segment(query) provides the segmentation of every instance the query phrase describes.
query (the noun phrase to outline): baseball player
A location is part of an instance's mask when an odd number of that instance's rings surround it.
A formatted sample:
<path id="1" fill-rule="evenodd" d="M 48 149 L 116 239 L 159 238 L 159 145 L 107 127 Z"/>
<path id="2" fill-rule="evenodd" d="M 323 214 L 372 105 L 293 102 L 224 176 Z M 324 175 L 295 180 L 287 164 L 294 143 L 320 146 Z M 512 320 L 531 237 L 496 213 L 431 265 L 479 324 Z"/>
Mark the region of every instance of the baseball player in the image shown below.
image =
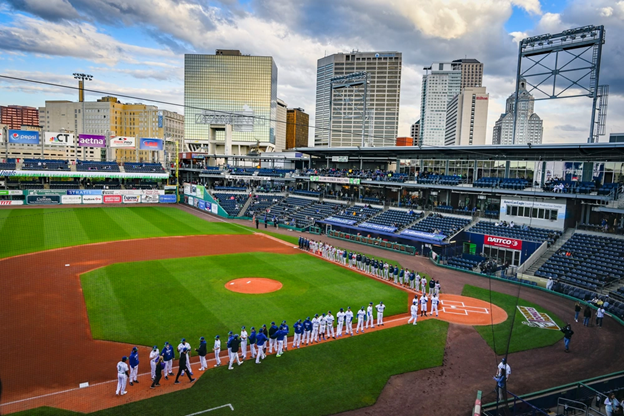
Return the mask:
<path id="1" fill-rule="evenodd" d="M 371 264 L 371 268 L 372 274 L 376 275 L 377 273 L 377 261 L 376 259 L 372 259 Z"/>
<path id="2" fill-rule="evenodd" d="M 280 329 L 276 326 L 275 322 L 271 322 L 271 326 L 269 329 L 269 334 L 268 332 L 269 338 L 269 353 L 273 353 L 273 349 L 274 345 L 277 349 L 275 333 Z"/>
<path id="3" fill-rule="evenodd" d="M 399 269 L 398 265 L 395 265 L 394 268 L 394 282 L 397 283 L 399 273 Z"/>
<path id="4" fill-rule="evenodd" d="M 175 356 L 174 351 L 172 346 L 169 342 L 165 342 L 165 343 L 162 354 L 163 354 L 164 361 L 166 365 L 165 368 L 165 379 L 169 380 L 168 379 L 168 375 L 173 375 L 173 373 L 172 369 L 174 356 Z"/>
<path id="5" fill-rule="evenodd" d="M 433 296 L 435 289 L 435 281 L 432 277 L 429 282 L 429 296 Z"/>
<path id="6" fill-rule="evenodd" d="M 420 298 L 421 312 L 421 316 L 427 316 L 427 304 L 428 300 L 426 292 L 423 292 Z"/>
<path id="7" fill-rule="evenodd" d="M 311 332 L 313 327 L 310 317 L 307 317 L 305 321 L 303 323 L 303 330 L 304 330 L 302 342 L 305 342 L 306 345 L 309 345 Z"/>
<path id="8" fill-rule="evenodd" d="M 346 266 L 347 264 L 347 250 L 341 250 L 342 252 L 342 264 Z"/>
<path id="9" fill-rule="evenodd" d="M 195 381 L 195 379 L 191 377 L 191 373 L 192 374 L 190 370 L 187 366 L 188 360 L 188 350 L 185 348 L 183 348 L 180 355 L 179 363 L 179 367 L 174 384 L 180 384 L 179 379 L 180 375 L 184 374 L 186 369 L 186 374 L 189 379 L 191 383 Z"/>
<path id="10" fill-rule="evenodd" d="M 191 347 L 189 343 L 187 342 L 185 338 L 183 338 L 177 348 L 180 355 L 182 351 L 185 347 L 187 349 L 186 360 L 186 368 L 189 372 L 192 377 L 193 373 L 191 367 L 190 355 Z M 183 370 L 181 374 L 183 376 L 185 375 L 184 370 Z"/>
<path id="11" fill-rule="evenodd" d="M 257 334 L 255 328 L 256 327 L 251 327 L 251 333 L 249 334 L 248 341 L 252 359 L 256 359 L 256 342 Z"/>
<path id="12" fill-rule="evenodd" d="M 350 307 L 348 307 L 346 312 L 345 313 L 346 333 L 351 335 L 352 337 L 353 335 L 352 325 L 353 321 L 354 315 Z"/>
<path id="13" fill-rule="evenodd" d="M 411 317 L 412 318 L 408 319 L 408 324 L 412 321 L 413 321 L 413 325 L 417 325 L 418 309 L 417 300 L 413 300 L 411 307 L 410 306 Z"/>
<path id="14" fill-rule="evenodd" d="M 415 275 L 414 273 L 409 271 L 409 269 L 405 272 L 407 273 L 407 277 L 409 281 L 409 285 L 410 289 L 414 290 L 415 289 L 414 285 L 415 281 Z"/>
<path id="15" fill-rule="evenodd" d="M 256 360 L 256 364 L 260 364 L 260 360 L 266 358 L 266 356 L 264 352 L 265 345 L 268 339 L 265 333 L 261 331 L 257 334 L 256 338 L 257 350 Z"/>
<path id="16" fill-rule="evenodd" d="M 440 283 L 438 279 L 435 284 L 435 294 L 438 295 L 439 295 L 441 286 L 440 287 Z"/>
<path id="17" fill-rule="evenodd" d="M 116 391 L 116 395 L 124 395 L 127 393 L 126 388 L 126 384 L 128 377 L 129 368 L 126 362 L 128 358 L 125 355 L 118 364 L 117 362 L 118 382 Z"/>
<path id="18" fill-rule="evenodd" d="M 234 335 L 232 331 L 229 331 L 228 334 L 228 338 L 226 344 L 227 348 L 227 352 L 228 360 L 230 359 L 231 353 L 231 343 L 234 337 Z"/>
<path id="19" fill-rule="evenodd" d="M 337 316 L 337 320 L 336 337 L 342 337 L 342 329 L 344 324 L 345 316 L 346 315 L 342 307 L 340 309 L 336 316 Z"/>
<path id="20" fill-rule="evenodd" d="M 234 336 L 230 344 L 231 351 L 229 359 L 228 370 L 233 370 L 232 366 L 235 359 L 236 360 L 239 366 L 243 363 L 240 359 L 239 352 L 241 341 L 239 338 L 238 334 L 234 334 Z"/>
<path id="21" fill-rule="evenodd" d="M 324 312 L 320 318 L 319 317 L 320 322 L 319 329 L 319 338 L 321 338 L 324 340 L 326 340 L 326 330 L 327 322 L 325 313 Z"/>
<path id="22" fill-rule="evenodd" d="M 220 354 L 221 347 L 221 343 L 220 336 L 216 335 L 214 343 L 213 350 L 215 356 L 215 360 L 216 362 L 214 366 L 215 367 L 217 367 L 221 365 Z"/>
<path id="23" fill-rule="evenodd" d="M 283 351 L 287 351 L 288 347 L 288 339 L 289 327 L 286 322 L 286 320 L 284 320 L 281 325 L 284 329 L 286 331 L 286 335 L 284 340 Z"/>
<path id="24" fill-rule="evenodd" d="M 300 319 L 293 325 L 294 331 L 293 345 L 292 343 L 293 348 L 300 348 L 301 340 L 303 333 L 303 324 L 301 319 Z"/>
<path id="25" fill-rule="evenodd" d="M 502 371 L 504 368 L 505 372 L 506 379 L 507 381 L 511 373 L 511 369 L 509 365 L 507 362 L 506 358 L 503 358 L 501 362 L 499 364 L 497 368 L 497 376 L 501 375 L 503 371 Z"/>
<path id="26" fill-rule="evenodd" d="M 394 267 L 393 265 L 389 265 L 389 273 L 391 279 L 394 275 Z M 394 283 L 397 284 L 398 282 L 397 283 L 396 279 Z"/>
<path id="27" fill-rule="evenodd" d="M 138 368 L 139 362 L 138 351 L 137 347 L 133 347 L 132 351 L 129 358 L 130 369 L 130 373 L 129 382 L 130 386 L 133 386 L 133 382 L 139 383 L 138 382 L 137 378 L 138 374 Z"/>
<path id="28" fill-rule="evenodd" d="M 362 270 L 362 256 L 359 252 L 356 257 L 358 269 Z"/>
<path id="29" fill-rule="evenodd" d="M 399 283 L 400 285 L 404 285 L 404 283 L 405 271 L 401 268 L 399 272 Z"/>
<path id="30" fill-rule="evenodd" d="M 283 349 L 287 333 L 283 326 L 281 326 L 275 334 L 276 336 L 277 346 L 276 353 L 276 357 L 280 357 L 283 353 Z"/>
<path id="31" fill-rule="evenodd" d="M 415 279 L 415 290 L 418 291 L 419 291 L 420 283 L 421 279 L 419 274 L 420 273 L 416 272 Z"/>
<path id="32" fill-rule="evenodd" d="M 150 353 L 149 360 L 150 358 L 151 376 L 152 380 L 154 380 L 156 376 L 156 361 L 154 361 L 160 354 L 158 347 L 154 344 L 153 349 Z"/>
<path id="33" fill-rule="evenodd" d="M 366 322 L 365 327 L 368 329 L 370 323 L 370 327 L 373 328 L 374 328 L 373 312 L 373 302 L 370 302 L 368 307 L 367 308 L 366 312 L 367 312 L 366 318 Z"/>
<path id="34" fill-rule="evenodd" d="M 423 275 L 421 279 L 421 292 L 424 294 L 426 294 L 426 289 L 427 281 L 425 276 Z"/>
<path id="35" fill-rule="evenodd" d="M 200 371 L 203 371 L 207 369 L 207 364 L 205 356 L 206 356 L 207 352 L 207 343 L 204 337 L 200 337 L 200 343 L 199 348 L 195 349 L 199 356 L 200 362 Z"/>
<path id="36" fill-rule="evenodd" d="M 246 331 L 245 326 L 242 326 L 241 331 L 240 337 L 241 343 L 241 356 L 242 360 L 245 360 L 247 356 L 247 350 L 248 334 Z"/>
<path id="37" fill-rule="evenodd" d="M 315 342 L 318 343 L 319 333 L 320 320 L 318 314 L 315 314 L 315 317 L 312 319 L 311 324 L 312 322 L 312 327 L 311 342 Z"/>
<path id="38" fill-rule="evenodd" d="M 389 278 L 389 264 L 386 262 L 384 262 L 384 276 L 385 280 L 388 280 Z"/>
<path id="39" fill-rule="evenodd" d="M 385 305 L 381 301 L 378 305 L 376 305 L 377 315 L 377 325 L 379 326 L 383 326 L 383 316 L 385 308 Z"/>
<path id="40" fill-rule="evenodd" d="M 330 335 L 333 339 L 337 339 L 334 331 L 333 323 L 334 321 L 334 317 L 331 312 L 332 311 L 328 311 L 328 314 L 326 318 L 327 326 L 327 336 L 330 337 Z"/>
<path id="41" fill-rule="evenodd" d="M 439 299 L 437 294 L 434 294 L 431 299 L 431 314 L 433 317 L 433 313 L 435 309 L 436 317 L 438 317 L 438 307 Z"/>
<path id="42" fill-rule="evenodd" d="M 362 306 L 360 310 L 357 313 L 357 317 L 358 321 L 356 329 L 356 334 L 359 333 L 360 328 L 363 333 L 364 331 L 364 320 L 367 315 L 366 311 L 364 310 L 364 306 Z"/>

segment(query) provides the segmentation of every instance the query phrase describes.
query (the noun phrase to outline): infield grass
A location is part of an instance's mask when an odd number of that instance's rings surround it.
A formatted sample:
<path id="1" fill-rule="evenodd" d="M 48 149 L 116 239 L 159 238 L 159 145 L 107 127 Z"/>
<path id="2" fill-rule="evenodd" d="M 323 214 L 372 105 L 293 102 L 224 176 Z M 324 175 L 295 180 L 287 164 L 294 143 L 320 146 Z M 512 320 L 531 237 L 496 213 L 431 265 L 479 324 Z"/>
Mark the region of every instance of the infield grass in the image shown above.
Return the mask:
<path id="1" fill-rule="evenodd" d="M 0 257 L 4 257 L 62 247 L 108 241 L 170 236 L 212 234 L 246 234 L 251 232 L 233 224 L 218 222 L 208 222 L 174 207 L 120 207 L 98 208 L 10 209 L 0 211 Z"/>
<path id="2" fill-rule="evenodd" d="M 230 331 L 239 332 L 242 324 L 249 328 L 286 320 L 291 328 L 296 320 L 331 311 L 335 316 L 340 307 L 351 307 L 354 313 L 362 306 L 383 301 L 386 306 L 385 316 L 407 312 L 409 294 L 398 289 L 320 259 L 302 253 L 293 255 L 254 252 L 247 253 L 114 264 L 82 275 L 81 281 L 92 332 L 94 338 L 148 346 L 161 345 L 168 341 L 175 344 L 183 337 L 189 339 L 192 346 L 196 346 L 201 335 L 211 339 L 218 333 L 223 337 Z M 235 293 L 226 289 L 225 284 L 230 280 L 244 277 L 264 277 L 280 281 L 284 286 L 278 291 L 260 295 Z"/>
<path id="3" fill-rule="evenodd" d="M 498 292 L 491 291 L 491 302 L 507 311 L 508 317 L 505 322 L 493 326 L 474 326 L 477 331 L 498 355 L 504 355 L 507 351 L 507 345 L 509 344 L 509 353 L 523 351 L 552 345 L 563 338 L 563 333 L 558 330 L 551 330 L 531 327 L 521 323 L 525 318 L 516 307 L 516 297 Z M 490 291 L 486 289 L 465 285 L 461 295 L 479 299 L 490 302 Z M 518 304 L 520 306 L 534 307 L 540 312 L 546 312 L 561 328 L 566 324 L 552 313 L 537 305 L 520 298 Z M 512 330 L 512 319 L 515 314 L 515 319 Z M 511 339 L 508 338 L 511 330 Z"/>
<path id="4" fill-rule="evenodd" d="M 99 416 L 117 415 L 121 414 L 130 416 L 159 415 L 184 416 L 230 403 L 234 408 L 234 413 L 228 408 L 213 411 L 206 415 L 225 415 L 229 414 L 248 415 L 261 414 L 311 416 L 333 414 L 368 406 L 374 404 L 390 376 L 440 366 L 443 360 L 448 324 L 437 320 L 427 320 L 415 326 L 405 325 L 297 350 L 290 350 L 281 357 L 270 356 L 259 365 L 249 361 L 231 371 L 226 370 L 227 365 L 206 371 L 198 381 L 189 389 L 167 394 L 94 413 Z M 160 381 L 163 389 L 167 389 L 174 379 Z M 181 379 L 184 384 L 189 379 Z M 132 387 L 127 390 L 132 394 Z M 17 415 L 29 414 L 24 412 Z"/>

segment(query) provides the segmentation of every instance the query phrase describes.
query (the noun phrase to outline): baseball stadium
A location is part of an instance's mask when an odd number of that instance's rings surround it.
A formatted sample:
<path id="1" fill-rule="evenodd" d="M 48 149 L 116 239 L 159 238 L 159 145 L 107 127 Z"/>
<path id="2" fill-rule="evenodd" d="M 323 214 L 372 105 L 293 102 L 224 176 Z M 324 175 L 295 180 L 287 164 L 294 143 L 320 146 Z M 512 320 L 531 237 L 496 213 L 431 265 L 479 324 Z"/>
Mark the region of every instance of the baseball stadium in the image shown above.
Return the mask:
<path id="1" fill-rule="evenodd" d="M 0 414 L 9 415 L 281 415 L 533 415 L 611 415 L 604 401 L 624 398 L 624 219 L 624 143 L 550 144 L 490 146 L 365 146 L 362 128 L 362 146 L 299 147 L 287 152 L 241 152 L 242 144 L 232 140 L 232 128 L 253 128 L 253 115 L 214 115 L 205 109 L 196 119 L 207 131 L 206 139 L 177 150 L 167 163 L 148 152 L 162 151 L 162 140 L 145 138 L 146 161 L 120 162 L 110 157 L 112 137 L 80 137 L 74 148 L 91 146 L 101 161 L 9 157 L 9 140 L 0 167 Z M 17 140 L 39 140 L 38 134 L 10 130 Z"/>

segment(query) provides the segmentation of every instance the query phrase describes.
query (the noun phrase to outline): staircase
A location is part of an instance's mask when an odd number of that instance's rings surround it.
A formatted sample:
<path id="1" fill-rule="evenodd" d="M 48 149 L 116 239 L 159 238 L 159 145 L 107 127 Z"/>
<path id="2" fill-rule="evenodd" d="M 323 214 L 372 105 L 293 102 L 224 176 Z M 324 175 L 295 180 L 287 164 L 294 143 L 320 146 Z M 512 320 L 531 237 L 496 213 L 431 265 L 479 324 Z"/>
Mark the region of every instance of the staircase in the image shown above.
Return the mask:
<path id="1" fill-rule="evenodd" d="M 239 211 L 236 216 L 239 217 L 239 216 L 243 216 L 247 209 L 250 205 L 253 199 L 253 195 L 249 197 L 248 197 L 245 203 Z"/>
<path id="2" fill-rule="evenodd" d="M 564 232 L 564 233 L 555 243 L 544 252 L 542 256 L 533 263 L 524 273 L 525 274 L 534 276 L 534 273 L 554 254 L 570 239 L 576 230 L 575 228 L 570 228 Z"/>

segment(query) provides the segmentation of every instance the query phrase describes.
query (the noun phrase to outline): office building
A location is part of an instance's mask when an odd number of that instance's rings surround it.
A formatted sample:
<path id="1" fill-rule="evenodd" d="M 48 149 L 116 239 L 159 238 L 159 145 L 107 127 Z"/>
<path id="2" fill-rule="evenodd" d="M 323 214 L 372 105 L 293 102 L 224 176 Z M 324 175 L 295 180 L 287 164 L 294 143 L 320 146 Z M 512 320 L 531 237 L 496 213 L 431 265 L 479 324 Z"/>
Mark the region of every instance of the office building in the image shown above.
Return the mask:
<path id="1" fill-rule="evenodd" d="M 6 125 L 10 129 L 21 129 L 22 126 L 39 126 L 39 113 L 37 108 L 24 106 L 8 105 L 10 106 L 0 106 L 0 123 Z"/>
<path id="2" fill-rule="evenodd" d="M 430 67 L 424 68 L 425 72 L 423 76 L 421 92 L 421 108 L 419 145 L 430 146 L 443 146 L 445 142 L 447 111 L 447 103 L 461 92 L 462 77 L 462 73 L 460 65 L 449 62 L 444 63 L 433 63 Z"/>
<path id="3" fill-rule="evenodd" d="M 420 133 L 420 119 L 413 124 L 411 126 L 410 130 L 411 136 L 414 140 L 414 145 L 418 145 L 418 141 Z"/>
<path id="4" fill-rule="evenodd" d="M 316 113 L 314 140 L 315 146 L 335 147 L 356 146 L 366 145 L 377 146 L 394 146 L 398 130 L 402 54 L 396 51 L 384 52 L 362 52 L 354 51 L 350 53 L 337 53 L 317 60 Z M 367 78 L 365 107 L 364 111 L 364 83 L 332 90 L 332 78 L 365 72 Z"/>
<path id="5" fill-rule="evenodd" d="M 519 85 L 518 107 L 516 125 L 516 131 L 515 144 L 513 138 L 515 93 L 511 94 L 506 103 L 506 112 L 502 114 L 495 124 L 493 131 L 492 144 L 496 145 L 525 144 L 541 144 L 543 135 L 543 122 L 539 116 L 534 112 L 534 97 L 526 90 L 526 81 L 521 79 Z"/>
<path id="6" fill-rule="evenodd" d="M 460 146 L 475 145 L 485 145 L 489 96 L 486 92 L 486 87 L 466 87 L 447 104 L 447 113 L 445 137 L 445 146 L 454 145 Z"/>
<path id="7" fill-rule="evenodd" d="M 186 108 L 185 113 L 185 150 L 196 151 L 204 151 L 214 154 L 246 154 L 258 144 L 260 151 L 274 150 L 276 146 L 277 90 L 277 67 L 272 57 L 243 55 L 238 50 L 217 50 L 214 55 L 200 54 L 185 54 L 184 100 Z"/>
<path id="8" fill-rule="evenodd" d="M 286 147 L 287 123 L 287 104 L 282 100 L 278 98 L 277 101 L 276 133 L 275 140 L 275 147 L 274 151 L 279 152 L 283 151 Z"/>
<path id="9" fill-rule="evenodd" d="M 158 110 L 158 127 L 163 129 L 163 137 L 165 141 L 164 145 L 165 153 L 165 159 L 167 164 L 175 163 L 176 156 L 176 152 L 180 152 L 184 150 L 184 115 L 175 112 L 164 110 Z"/>
<path id="10" fill-rule="evenodd" d="M 288 109 L 287 114 L 286 141 L 286 149 L 291 149 L 295 148 L 308 147 L 309 116 L 302 108 L 295 108 L 293 109 Z"/>
<path id="11" fill-rule="evenodd" d="M 478 60 L 470 58 L 460 59 L 452 61 L 453 66 L 461 71 L 461 90 L 471 87 L 482 87 L 483 71 L 483 64 L 478 61 Z"/>
<path id="12" fill-rule="evenodd" d="M 609 142 L 612 143 L 624 142 L 624 133 L 610 133 L 609 138 Z"/>

